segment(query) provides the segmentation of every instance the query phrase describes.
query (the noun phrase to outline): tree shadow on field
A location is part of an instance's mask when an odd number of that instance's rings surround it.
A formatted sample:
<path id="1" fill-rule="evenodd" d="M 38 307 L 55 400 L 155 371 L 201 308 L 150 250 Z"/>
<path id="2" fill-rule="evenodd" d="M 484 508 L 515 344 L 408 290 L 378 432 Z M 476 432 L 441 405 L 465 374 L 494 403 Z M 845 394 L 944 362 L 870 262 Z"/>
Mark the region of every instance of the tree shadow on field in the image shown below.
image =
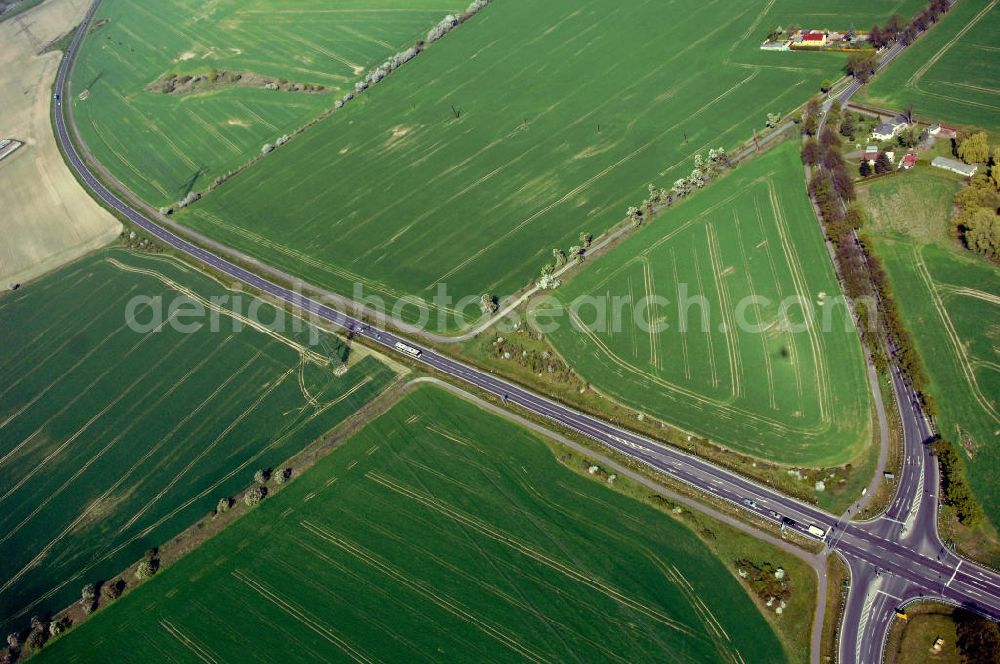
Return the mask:
<path id="1" fill-rule="evenodd" d="M 103 77 L 104 72 L 98 72 L 94 79 L 86 86 L 85 90 L 93 90 L 94 87 Z"/>
<path id="2" fill-rule="evenodd" d="M 194 189 L 195 185 L 201 176 L 206 172 L 207 168 L 204 166 L 200 166 L 179 189 L 181 198 L 185 197 Z"/>

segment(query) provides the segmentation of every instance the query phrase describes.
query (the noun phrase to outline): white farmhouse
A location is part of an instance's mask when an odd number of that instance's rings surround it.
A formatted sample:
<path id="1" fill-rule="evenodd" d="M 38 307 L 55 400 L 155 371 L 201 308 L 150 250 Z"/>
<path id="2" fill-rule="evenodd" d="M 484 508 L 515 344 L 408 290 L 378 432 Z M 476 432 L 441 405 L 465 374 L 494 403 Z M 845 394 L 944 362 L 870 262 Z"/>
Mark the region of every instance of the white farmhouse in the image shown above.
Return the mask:
<path id="1" fill-rule="evenodd" d="M 878 125 L 873 129 L 872 136 L 875 140 L 883 141 L 891 139 L 907 128 L 908 124 L 904 121 L 896 120 L 892 120 Z"/>

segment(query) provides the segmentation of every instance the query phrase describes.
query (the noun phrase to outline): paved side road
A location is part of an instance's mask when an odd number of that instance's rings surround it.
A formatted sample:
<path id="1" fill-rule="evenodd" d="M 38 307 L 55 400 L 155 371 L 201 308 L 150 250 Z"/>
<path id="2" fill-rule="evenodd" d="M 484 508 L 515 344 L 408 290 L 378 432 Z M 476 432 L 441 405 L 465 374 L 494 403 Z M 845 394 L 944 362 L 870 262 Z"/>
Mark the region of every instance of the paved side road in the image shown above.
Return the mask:
<path id="1" fill-rule="evenodd" d="M 936 465 L 925 457 L 923 419 L 904 383 L 894 380 L 903 422 L 908 422 L 907 449 L 918 455 L 900 485 L 900 503 L 883 518 L 863 523 L 851 522 L 676 449 L 670 448 L 553 401 L 398 336 L 370 326 L 339 311 L 276 284 L 174 234 L 123 201 L 100 182 L 78 152 L 67 130 L 66 109 L 59 101 L 55 105 L 55 132 L 71 167 L 94 196 L 161 241 L 234 279 L 363 337 L 389 351 L 404 351 L 425 365 L 536 414 L 605 445 L 661 473 L 807 537 L 817 538 L 848 560 L 854 581 L 847 605 L 853 620 L 857 620 L 857 630 L 845 619 L 841 642 L 841 662 L 877 662 L 882 648 L 871 641 L 892 617 L 885 607 L 912 597 L 931 596 L 957 603 L 996 619 L 1000 618 L 1000 575 L 939 550 L 935 517 Z M 96 0 L 68 48 L 57 77 L 56 92 L 65 94 L 73 60 L 100 0 Z M 932 487 L 928 496 L 916 487 Z"/>

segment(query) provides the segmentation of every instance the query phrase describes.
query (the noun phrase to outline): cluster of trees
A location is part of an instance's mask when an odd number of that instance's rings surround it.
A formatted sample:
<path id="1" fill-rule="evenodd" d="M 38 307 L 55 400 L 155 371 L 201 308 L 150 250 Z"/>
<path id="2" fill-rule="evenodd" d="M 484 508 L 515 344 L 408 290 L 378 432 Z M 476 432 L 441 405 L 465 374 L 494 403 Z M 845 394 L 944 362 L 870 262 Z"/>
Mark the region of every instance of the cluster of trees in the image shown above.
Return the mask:
<path id="1" fill-rule="evenodd" d="M 51 636 L 55 636 L 65 631 L 71 625 L 66 617 L 55 621 L 49 621 L 33 615 L 30 620 L 30 629 L 22 644 L 19 639 L 19 635 L 15 633 L 8 636 L 8 643 L 12 654 L 16 653 L 22 645 L 30 651 L 36 651 L 42 648 Z"/>
<path id="2" fill-rule="evenodd" d="M 884 337 L 878 324 L 880 319 L 876 292 L 867 271 L 867 258 L 863 247 L 853 234 L 846 233 L 842 235 L 834 245 L 836 262 L 844 285 L 844 291 L 853 304 L 858 321 L 858 326 L 876 365 L 881 371 L 887 366 L 887 356 Z"/>
<path id="3" fill-rule="evenodd" d="M 917 395 L 923 409 L 930 416 L 936 415 L 936 404 L 927 389 L 930 381 L 922 360 L 894 299 L 888 275 L 880 259 L 871 252 L 866 252 L 866 260 L 869 276 L 876 292 L 882 318 L 882 324 L 888 338 L 891 342 L 891 355 Z M 876 362 L 886 366 L 890 352 L 888 346 L 882 345 L 882 357 L 876 357 Z"/>
<path id="4" fill-rule="evenodd" d="M 994 158 L 991 175 L 980 173 L 973 177 L 970 183 L 956 194 L 954 201 L 958 209 L 953 221 L 956 232 L 967 248 L 995 261 L 1000 261 L 1000 192 L 997 181 L 997 173 L 1000 169 L 996 162 L 1000 159 L 1000 152 Z"/>
<path id="5" fill-rule="evenodd" d="M 852 76 L 862 83 L 866 83 L 876 72 L 878 67 L 879 57 L 877 53 L 873 51 L 857 51 L 850 54 L 847 61 L 844 66 L 844 70 L 846 74 Z"/>
<path id="6" fill-rule="evenodd" d="M 480 306 L 484 314 L 488 315 L 496 313 L 499 307 L 498 299 L 493 293 L 483 293 L 481 296 Z"/>
<path id="7" fill-rule="evenodd" d="M 765 601 L 784 601 L 789 599 L 791 595 L 790 579 L 784 570 L 770 562 L 756 563 L 748 559 L 737 559 L 735 563 L 739 576 L 744 579 L 759 598 Z"/>
<path id="8" fill-rule="evenodd" d="M 267 487 L 259 484 L 248 489 L 244 495 L 244 502 L 248 507 L 252 507 L 262 501 L 267 495 Z"/>
<path id="9" fill-rule="evenodd" d="M 13 632 L 7 636 L 8 651 L 0 654 L 0 664 L 14 661 L 24 647 L 31 651 L 39 650 L 50 637 L 61 633 L 70 627 L 72 623 L 68 617 L 52 621 L 43 620 L 36 616 L 31 618 L 31 629 L 23 641 L 21 632 Z M 88 583 L 82 587 L 79 605 L 84 615 L 90 615 L 99 607 L 98 598 L 103 605 L 112 602 L 122 595 L 126 587 L 126 582 L 120 578 L 101 583 Z M 261 501 L 267 494 L 266 482 L 273 478 L 277 484 L 285 484 L 292 476 L 292 468 L 283 468 L 275 474 L 269 469 L 258 469 L 254 475 L 254 485 L 246 492 L 244 499 L 247 505 L 251 506 Z M 159 571 L 161 562 L 158 549 L 154 548 L 147 551 L 136 567 L 134 573 L 135 578 L 140 581 L 150 578 Z M 233 500 L 228 497 L 220 499 L 216 509 L 217 514 L 227 512 L 233 504 Z"/>
<path id="10" fill-rule="evenodd" d="M 821 108 L 819 100 L 814 97 L 808 101 L 802 116 L 802 133 L 806 136 L 814 136 L 817 131 L 819 123 Z"/>
<path id="11" fill-rule="evenodd" d="M 700 153 L 696 154 L 694 160 L 694 168 L 688 177 L 676 180 L 670 190 L 656 188 L 652 185 L 648 186 L 650 195 L 642 204 L 642 209 L 651 212 L 657 207 L 670 204 L 678 198 L 684 197 L 696 189 L 704 187 L 708 182 L 716 177 L 723 171 L 731 167 L 732 163 L 724 148 L 710 149 L 707 160 Z"/>
<path id="12" fill-rule="evenodd" d="M 626 215 L 634 227 L 638 227 L 654 213 L 657 209 L 672 205 L 674 201 L 688 195 L 697 189 L 702 188 L 709 182 L 725 170 L 732 167 L 732 163 L 724 148 L 710 149 L 707 159 L 698 152 L 694 158 L 694 168 L 689 176 L 676 180 L 671 188 L 659 188 L 652 184 L 648 184 L 648 196 L 638 207 L 630 206 L 627 210 Z"/>
<path id="13" fill-rule="evenodd" d="M 139 563 L 134 573 L 136 579 L 141 581 L 152 577 L 159 571 L 160 565 L 160 561 L 158 549 L 154 548 L 146 552 L 143 559 Z"/>
<path id="14" fill-rule="evenodd" d="M 866 156 L 862 156 L 859 167 L 859 172 L 862 177 L 868 177 L 874 174 L 879 175 L 891 173 L 894 169 L 893 164 L 885 152 L 879 152 L 872 165 Z"/>
<path id="15" fill-rule="evenodd" d="M 990 149 L 988 135 L 984 132 L 980 131 L 963 137 L 958 142 L 956 148 L 956 155 L 966 163 L 971 164 L 986 163 L 990 158 Z M 998 154 L 1000 154 L 1000 146 L 993 149 L 994 163 L 996 163 Z"/>
<path id="16" fill-rule="evenodd" d="M 804 141 L 802 149 L 803 164 L 812 168 L 808 189 L 816 204 L 828 237 L 835 244 L 843 235 L 861 227 L 862 219 L 860 212 L 847 204 L 856 198 L 853 180 L 841 151 L 841 140 L 838 132 L 841 110 L 839 102 L 834 102 L 828 113 L 827 122 L 818 138 L 811 136 Z M 810 113 L 811 102 L 807 107 L 807 118 L 819 113 L 817 102 L 815 111 Z"/>
<path id="17" fill-rule="evenodd" d="M 885 369 L 891 354 L 918 394 L 928 412 L 933 415 L 934 405 L 926 393 L 927 377 L 920 357 L 904 324 L 893 299 L 887 275 L 881 264 L 856 237 L 855 232 L 863 227 L 864 218 L 859 208 L 850 204 L 855 198 L 853 181 L 841 152 L 837 126 L 840 121 L 841 108 L 835 103 L 828 114 L 828 121 L 817 139 L 811 136 L 804 141 L 802 151 L 803 162 L 812 169 L 808 190 L 816 205 L 828 238 L 834 246 L 835 256 L 846 294 L 854 303 L 860 326 L 878 368 Z"/>
<path id="18" fill-rule="evenodd" d="M 120 597 L 125 588 L 125 581 L 118 579 L 96 584 L 86 584 L 81 591 L 80 607 L 85 615 L 89 615 L 98 608 L 98 596 L 105 604 L 111 602 Z M 155 556 L 152 560 L 156 560 Z"/>
<path id="19" fill-rule="evenodd" d="M 538 350 L 535 343 L 529 342 L 524 346 L 517 339 L 498 337 L 491 345 L 491 350 L 494 357 L 508 361 L 512 360 L 538 376 L 547 376 L 552 380 L 560 383 L 573 384 L 578 382 L 571 368 L 548 350 Z M 523 327 L 518 330 L 516 334 L 525 335 L 530 335 L 528 328 Z"/>
<path id="20" fill-rule="evenodd" d="M 957 645 L 963 660 L 966 664 L 1000 664 L 1000 625 L 991 620 L 969 612 L 961 611 L 956 614 L 957 628 Z"/>
<path id="21" fill-rule="evenodd" d="M 891 16 L 883 27 L 875 25 L 869 30 L 869 43 L 876 49 L 880 49 L 898 41 L 905 45 L 912 43 L 917 36 L 939 20 L 949 7 L 948 0 L 932 0 L 926 8 L 915 16 L 909 24 L 898 14 Z M 845 66 L 845 72 L 863 83 L 868 81 L 876 72 L 879 58 L 875 51 L 859 51 L 851 54 Z"/>
<path id="22" fill-rule="evenodd" d="M 268 496 L 268 490 L 266 483 L 273 479 L 278 486 L 285 483 L 292 477 L 292 469 L 286 467 L 275 473 L 269 468 L 259 469 L 254 473 L 253 484 L 244 494 L 244 502 L 248 507 L 252 507 Z M 228 498 L 223 498 L 217 507 L 216 512 L 223 513 L 227 511 L 233 502 Z"/>
<path id="23" fill-rule="evenodd" d="M 971 528 L 981 523 L 984 517 L 982 509 L 969 488 L 966 477 L 965 466 L 953 443 L 942 438 L 938 438 L 932 444 L 934 452 L 938 460 L 941 476 L 942 501 L 954 509 L 957 517 L 962 524 Z"/>
<path id="24" fill-rule="evenodd" d="M 433 43 L 439 40 L 459 24 L 459 20 L 455 15 L 449 14 L 431 29 L 428 33 L 425 41 L 428 43 Z"/>
<path id="25" fill-rule="evenodd" d="M 881 27 L 874 25 L 869 32 L 869 41 L 877 50 L 897 41 L 906 44 L 912 43 L 920 33 L 925 31 L 940 19 L 943 14 L 947 12 L 950 6 L 948 0 L 931 0 L 931 2 L 908 23 L 900 15 L 896 14 L 889 18 L 885 25 Z"/>
<path id="26" fill-rule="evenodd" d="M 64 616 L 51 620 L 37 616 L 32 616 L 28 633 L 17 631 L 10 633 L 7 637 L 7 652 L 0 652 L 0 664 L 8 664 L 17 660 L 22 653 L 22 648 L 32 653 L 42 648 L 50 638 L 63 633 L 73 625 L 70 616 Z M 98 608 L 98 595 L 104 604 L 117 600 L 124 591 L 125 582 L 120 579 L 97 584 L 86 584 L 81 591 L 80 606 L 85 615 L 89 615 Z"/>
<path id="27" fill-rule="evenodd" d="M 449 32 L 461 23 L 480 11 L 488 5 L 491 0 L 473 0 L 465 12 L 460 16 L 448 15 L 428 32 L 426 43 L 432 43 L 440 39 Z"/>
<path id="28" fill-rule="evenodd" d="M 81 594 L 80 605 L 85 615 L 88 615 L 94 611 L 97 605 L 97 589 L 95 584 L 86 584 L 82 589 Z"/>
<path id="29" fill-rule="evenodd" d="M 709 150 L 707 159 L 700 153 L 696 154 L 694 160 L 694 168 L 689 176 L 676 180 L 671 188 L 659 188 L 652 184 L 648 184 L 648 197 L 637 206 L 630 206 L 626 211 L 626 216 L 635 229 L 652 216 L 657 209 L 670 206 L 677 200 L 704 186 L 733 165 L 731 159 L 723 147 Z M 542 268 L 540 278 L 535 284 L 543 290 L 557 288 L 561 283 L 554 275 L 555 271 L 570 259 L 582 260 L 592 240 L 592 235 L 583 232 L 580 237 L 580 244 L 571 248 L 568 256 L 560 249 L 554 249 L 555 264 L 549 263 Z"/>
<path id="30" fill-rule="evenodd" d="M 859 113 L 852 113 L 846 110 L 838 113 L 838 118 L 839 123 L 838 130 L 841 136 L 852 141 L 854 140 L 859 129 L 864 129 L 864 116 Z M 839 99 L 833 103 L 839 108 L 840 104 Z"/>
<path id="31" fill-rule="evenodd" d="M 855 134 L 857 130 L 856 116 L 849 112 L 844 113 L 839 126 L 839 133 L 844 137 L 854 141 Z"/>
<path id="32" fill-rule="evenodd" d="M 580 244 L 571 246 L 568 253 L 559 248 L 552 249 L 554 263 L 548 263 L 541 269 L 540 278 L 537 284 L 543 290 L 556 288 L 562 283 L 554 277 L 555 271 L 565 265 L 571 260 L 578 262 L 584 260 L 587 251 L 590 247 L 594 236 L 588 232 L 581 232 L 579 238 Z M 484 307 L 484 313 L 495 313 L 496 307 L 487 312 Z M 485 308 L 486 304 L 485 298 L 481 303 Z"/>
<path id="33" fill-rule="evenodd" d="M 956 194 L 954 201 L 956 208 L 953 224 L 958 237 L 967 248 L 995 261 L 1000 261 L 1000 146 L 989 147 L 987 133 L 977 132 L 961 139 L 956 146 L 956 155 L 969 164 L 985 163 L 988 170 L 977 174 L 971 179 L 970 183 Z"/>
<path id="34" fill-rule="evenodd" d="M 358 82 L 355 86 L 356 91 L 360 91 L 381 81 L 396 69 L 411 60 L 418 55 L 419 51 L 416 47 L 411 47 L 396 54 L 377 67 L 369 71 L 364 80 Z M 448 17 L 455 20 L 457 26 L 457 20 L 452 17 Z"/>

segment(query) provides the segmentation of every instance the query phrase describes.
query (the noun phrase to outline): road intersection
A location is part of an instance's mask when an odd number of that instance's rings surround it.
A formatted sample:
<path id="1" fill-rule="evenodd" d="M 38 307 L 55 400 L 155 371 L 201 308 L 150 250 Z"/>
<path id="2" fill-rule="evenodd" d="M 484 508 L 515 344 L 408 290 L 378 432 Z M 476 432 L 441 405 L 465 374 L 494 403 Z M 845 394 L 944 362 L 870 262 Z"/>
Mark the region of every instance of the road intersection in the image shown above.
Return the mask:
<path id="1" fill-rule="evenodd" d="M 620 428 L 449 357 L 389 331 L 377 329 L 338 310 L 271 281 L 177 235 L 106 187 L 78 151 L 68 129 L 69 95 L 68 80 L 76 53 L 98 6 L 99 0 L 91 7 L 65 53 L 56 80 L 55 125 L 57 139 L 71 168 L 93 196 L 158 240 L 229 277 L 393 352 L 398 342 L 418 350 L 417 362 L 598 442 L 696 490 L 750 512 L 759 519 L 770 520 L 803 537 L 817 539 L 814 528 L 825 532 L 824 545 L 844 558 L 851 570 L 851 587 L 840 632 L 840 663 L 873 663 L 881 661 L 885 638 L 897 609 L 914 600 L 935 598 L 1000 620 L 1000 574 L 962 559 L 944 548 L 937 533 L 937 465 L 926 443 L 931 433 L 914 394 L 897 373 L 893 374 L 893 387 L 904 430 L 905 458 L 897 491 L 887 511 L 879 518 L 862 522 L 832 514 L 700 458 Z M 847 100 L 857 88 L 853 82 L 837 96 Z M 885 57 L 896 57 L 891 48 Z"/>

